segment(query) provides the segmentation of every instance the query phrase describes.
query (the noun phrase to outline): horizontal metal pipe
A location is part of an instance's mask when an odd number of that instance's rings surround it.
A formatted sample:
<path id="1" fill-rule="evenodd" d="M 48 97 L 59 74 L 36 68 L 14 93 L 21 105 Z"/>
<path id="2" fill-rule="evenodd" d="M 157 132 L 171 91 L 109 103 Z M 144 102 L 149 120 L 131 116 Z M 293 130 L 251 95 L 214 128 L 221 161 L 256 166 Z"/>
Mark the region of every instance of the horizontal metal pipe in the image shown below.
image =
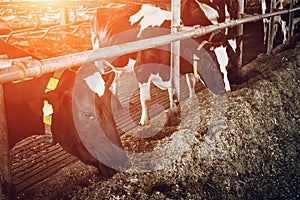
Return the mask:
<path id="1" fill-rule="evenodd" d="M 69 32 L 65 32 L 65 33 L 74 34 L 77 32 L 80 27 L 88 27 L 90 26 L 90 22 L 86 22 L 88 21 L 84 22 L 83 22 L 77 25 L 73 24 L 59 25 L 52 26 L 47 28 L 44 28 L 40 30 L 27 31 L 23 29 L 25 31 L 21 31 L 18 33 L 14 33 L 12 36 L 16 38 L 43 38 L 48 34 L 49 34 L 51 28 L 52 30 L 55 29 L 64 28 L 69 26 L 76 26 L 75 27 L 73 31 Z M 0 39 L 4 39 L 8 37 L 8 35 L 0 35 Z"/>
<path id="2" fill-rule="evenodd" d="M 16 8 L 16 6 L 20 6 L 17 8 L 24 8 L 21 6 L 27 6 L 28 8 L 28 5 L 33 6 L 43 6 L 47 5 L 57 7 L 69 7 L 87 5 L 98 6 L 107 5 L 107 1 L 103 0 L 98 0 L 94 1 L 90 0 L 85 0 L 87 1 L 35 1 L 37 2 L 29 1 L 21 1 L 5 2 L 1 2 L 0 9 L 1 7 L 6 8 Z M 151 2 L 148 0 L 135 0 L 134 2 L 130 2 L 130 4 L 148 4 Z M 112 0 L 114 1 L 110 1 L 110 3 L 121 4 L 128 4 L 128 0 Z M 164 5 L 168 3 L 163 2 L 160 0 L 152 0 L 151 3 L 157 5 Z M 170 3 L 168 4 L 171 4 L 171 0 Z"/>
<path id="3" fill-rule="evenodd" d="M 152 38 L 137 41 L 103 48 L 97 50 L 93 50 L 82 52 L 46 59 L 39 61 L 34 61 L 30 62 L 28 68 L 13 67 L 2 69 L 0 69 L 0 83 L 12 81 L 21 80 L 27 78 L 38 76 L 45 73 L 49 73 L 60 69 L 67 68 L 75 66 L 79 66 L 85 62 L 92 62 L 98 60 L 135 52 L 140 50 L 152 48 L 168 44 L 172 42 L 189 38 L 194 37 L 199 37 L 204 35 L 221 29 L 228 28 L 242 24 L 248 23 L 261 20 L 264 18 L 271 17 L 278 15 L 285 14 L 299 10 L 300 10 L 300 7 L 296 7 L 290 10 L 284 10 L 266 14 L 253 16 L 217 24 L 203 27 L 196 27 L 195 29 Z"/>

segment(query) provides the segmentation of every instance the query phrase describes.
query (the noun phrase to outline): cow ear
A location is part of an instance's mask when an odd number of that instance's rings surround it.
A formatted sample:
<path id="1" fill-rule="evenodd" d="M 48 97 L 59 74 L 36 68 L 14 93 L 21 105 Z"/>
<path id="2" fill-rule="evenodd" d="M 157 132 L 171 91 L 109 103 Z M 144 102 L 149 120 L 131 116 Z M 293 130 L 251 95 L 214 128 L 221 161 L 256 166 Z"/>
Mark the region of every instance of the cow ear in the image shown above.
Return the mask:
<path id="1" fill-rule="evenodd" d="M 42 95 L 40 98 L 32 100 L 33 101 L 28 102 L 30 109 L 38 116 L 43 116 L 43 110 L 45 102 L 46 99 L 51 105 L 55 105 L 55 99 L 57 99 L 58 101 L 60 94 L 57 92 L 51 91 Z"/>
<path id="2" fill-rule="evenodd" d="M 44 95 L 37 99 L 31 100 L 33 101 L 28 102 L 30 109 L 38 116 L 43 116 L 43 112 L 44 102 L 46 100 L 52 105 L 55 106 L 55 110 L 60 108 L 54 105 L 59 105 L 59 99 L 60 99 L 62 95 L 58 92 L 51 91 L 44 94 Z M 54 102 L 57 101 L 57 103 Z"/>

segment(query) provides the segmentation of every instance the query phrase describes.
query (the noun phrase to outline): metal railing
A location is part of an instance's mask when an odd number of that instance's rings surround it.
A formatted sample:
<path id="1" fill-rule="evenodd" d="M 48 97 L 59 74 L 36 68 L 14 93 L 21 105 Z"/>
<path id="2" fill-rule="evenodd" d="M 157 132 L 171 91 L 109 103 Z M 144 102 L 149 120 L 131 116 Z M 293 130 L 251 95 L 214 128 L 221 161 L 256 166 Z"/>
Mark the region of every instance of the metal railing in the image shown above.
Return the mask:
<path id="1" fill-rule="evenodd" d="M 41 60 L 40 61 L 31 59 L 20 63 L 16 62 L 10 62 L 13 64 L 11 67 L 0 69 L 0 83 L 2 83 L 30 78 L 42 75 L 43 74 L 52 72 L 60 69 L 67 68 L 75 66 L 79 66 L 85 62 L 92 62 L 94 61 L 117 56 L 130 53 L 145 49 L 153 48 L 171 43 L 177 41 L 187 39 L 193 37 L 199 37 L 204 35 L 221 29 L 228 28 L 247 23 L 258 21 L 264 18 L 272 17 L 283 14 L 286 14 L 300 10 L 300 7 L 296 7 L 289 10 L 284 10 L 265 14 L 261 15 L 257 15 L 248 17 L 208 26 L 202 27 L 192 27 L 187 30 L 167 35 L 150 38 L 128 43 L 112 46 L 107 47 L 96 50 L 81 52 L 58 57 Z M 24 65 L 24 68 L 20 68 L 20 66 Z"/>

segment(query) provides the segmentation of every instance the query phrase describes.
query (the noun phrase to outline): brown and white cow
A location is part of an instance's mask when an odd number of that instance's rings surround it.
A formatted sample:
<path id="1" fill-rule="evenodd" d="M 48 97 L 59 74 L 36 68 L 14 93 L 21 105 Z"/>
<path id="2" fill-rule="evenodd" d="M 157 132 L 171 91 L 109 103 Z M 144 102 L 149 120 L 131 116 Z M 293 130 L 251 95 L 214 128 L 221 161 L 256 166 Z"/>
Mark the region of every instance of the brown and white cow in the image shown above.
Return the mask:
<path id="1" fill-rule="evenodd" d="M 153 5 L 145 4 L 143 5 L 123 5 L 115 7 L 105 8 L 98 9 L 92 21 L 91 27 L 92 37 L 92 41 L 94 49 L 107 46 L 124 43 L 166 34 L 170 34 L 170 23 L 171 15 L 170 11 L 164 9 Z M 224 94 L 225 90 L 231 90 L 228 81 L 226 89 L 220 69 L 220 63 L 224 69 L 229 63 L 229 52 L 234 54 L 234 51 L 230 45 L 225 34 L 221 31 L 201 38 L 181 40 L 180 69 L 181 74 L 189 74 L 194 72 L 192 63 L 196 60 L 199 73 L 205 85 L 215 94 Z M 142 115 L 140 120 L 140 124 L 144 124 L 149 119 L 147 111 L 147 106 L 146 102 L 150 99 L 150 83 L 154 83 L 157 86 L 163 89 L 168 89 L 170 97 L 170 107 L 173 103 L 173 91 L 171 90 L 170 69 L 170 45 L 165 45 L 160 47 L 144 50 L 134 53 L 102 61 L 98 61 L 95 63 L 100 70 L 104 72 L 110 69 L 127 68 L 134 66 L 134 72 L 140 88 L 140 97 L 142 108 Z M 207 0 L 203 3 L 193 0 L 182 1 L 182 8 L 181 12 L 183 24 L 187 26 L 199 25 L 204 26 L 213 24 L 200 5 L 213 11 L 218 18 L 219 9 L 215 10 L 218 6 Z M 191 97 L 194 93 L 193 91 L 194 82 L 187 85 L 191 85 L 190 91 Z M 136 60 L 136 62 L 130 62 L 129 58 Z M 227 58 L 222 60 L 223 56 Z"/>
<path id="2" fill-rule="evenodd" d="M 112 109 L 118 105 L 118 101 L 107 87 L 101 85 L 97 86 L 104 91 L 99 95 L 91 91 L 85 80 L 97 72 L 97 68 L 91 63 L 86 63 L 82 67 L 64 71 L 60 78 L 58 86 L 55 90 L 45 93 L 45 88 L 53 74 L 47 74 L 33 79 L 15 83 L 12 82 L 3 84 L 6 115 L 8 128 L 9 146 L 11 148 L 18 142 L 32 135 L 40 135 L 45 133 L 43 119 L 43 113 L 42 111 L 44 99 L 49 101 L 53 107 L 53 111 L 51 131 L 55 140 L 67 151 L 85 163 L 96 167 L 103 176 L 108 177 L 112 176 L 118 169 L 125 168 L 128 164 L 128 160 L 121 144 L 113 116 Z M 8 54 L 8 58 L 15 58 L 29 55 L 27 53 L 11 45 L 0 41 L 0 53 Z M 73 87 L 76 82 L 77 86 Z M 100 75 L 99 79 L 103 78 Z"/>

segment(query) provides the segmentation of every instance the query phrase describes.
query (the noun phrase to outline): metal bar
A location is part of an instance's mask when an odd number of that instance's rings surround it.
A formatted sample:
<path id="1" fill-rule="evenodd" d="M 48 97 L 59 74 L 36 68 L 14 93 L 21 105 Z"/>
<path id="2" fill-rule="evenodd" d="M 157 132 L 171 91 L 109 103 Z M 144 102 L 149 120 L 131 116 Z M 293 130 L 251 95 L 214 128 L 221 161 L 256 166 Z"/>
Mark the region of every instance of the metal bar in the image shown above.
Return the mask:
<path id="1" fill-rule="evenodd" d="M 284 10 L 266 14 L 262 15 L 257 15 L 253 16 L 221 23 L 219 24 L 202 27 L 196 27 L 192 30 L 175 33 L 168 35 L 161 36 L 142 40 L 108 47 L 102 48 L 97 50 L 81 52 L 53 58 L 46 59 L 39 61 L 33 60 L 27 68 L 12 67 L 4 69 L 0 69 L 0 83 L 18 80 L 21 80 L 25 78 L 29 78 L 42 75 L 40 74 L 49 73 L 61 69 L 80 65 L 85 62 L 94 62 L 94 61 L 117 56 L 125 54 L 132 53 L 144 49 L 154 48 L 158 46 L 165 45 L 175 41 L 186 39 L 193 37 L 199 37 L 204 35 L 221 29 L 228 28 L 244 23 L 248 23 L 261 20 L 266 17 L 270 17 L 295 11 L 300 10 L 300 6 L 291 10 Z"/>
<path id="2" fill-rule="evenodd" d="M 270 54 L 273 48 L 274 36 L 274 17 L 272 16 L 270 20 L 269 26 L 268 37 L 267 50 L 267 54 Z M 270 11 L 271 15 L 272 14 L 274 9 L 276 5 L 275 1 L 277 0 L 271 0 Z"/>
<path id="3" fill-rule="evenodd" d="M 64 8 L 61 9 L 64 10 L 60 12 L 62 18 L 60 22 L 60 25 L 52 26 L 49 27 L 44 30 L 38 30 L 39 26 L 40 28 L 40 23 L 37 15 L 37 23 L 34 27 L 20 30 L 12 31 L 6 36 L 0 36 L 0 38 L 6 37 L 5 42 L 8 42 L 11 38 L 13 36 L 23 36 L 32 33 L 43 33 L 43 35 L 39 36 L 35 36 L 35 38 L 44 38 L 51 30 L 66 27 L 71 26 L 76 24 L 76 21 L 77 17 L 74 18 L 73 22 L 69 22 L 68 18 L 67 20 L 68 15 Z M 65 23 L 68 22 L 70 23 Z M 30 38 L 29 36 L 28 38 Z"/>
<path id="4" fill-rule="evenodd" d="M 47 30 L 43 33 L 44 34 L 40 36 L 36 36 L 36 38 L 43 38 L 47 36 L 51 30 L 53 30 L 66 27 L 73 25 L 74 24 L 65 24 L 63 25 L 59 25 L 50 27 L 46 29 Z"/>
<path id="5" fill-rule="evenodd" d="M 107 5 L 108 1 L 102 0 L 90 1 L 86 0 L 88 1 L 35 1 L 37 2 L 29 1 L 23 1 L 5 2 L 1 2 L 0 8 L 3 7 L 9 7 L 16 8 L 12 6 L 20 6 L 20 7 L 24 6 L 28 7 L 28 3 L 31 6 L 43 6 L 48 5 L 46 6 L 63 7 L 68 7 L 85 5 L 88 6 L 98 6 Z M 151 3 L 157 5 L 165 5 L 167 4 L 163 1 L 159 0 L 151 0 L 151 2 L 148 0 L 137 0 L 133 1 L 123 0 L 112 0 L 114 1 L 109 1 L 109 3 L 122 4 L 147 4 Z"/>
<path id="6" fill-rule="evenodd" d="M 81 26 L 90 26 L 90 23 L 88 22 L 84 22 L 76 26 L 74 30 L 71 32 L 71 34 L 75 34 Z"/>
<path id="7" fill-rule="evenodd" d="M 4 97 L 3 88 L 2 84 L 0 84 L 0 188 L 0 199 L 2 195 L 3 195 L 9 198 L 12 193 L 12 188 L 13 184 L 12 183 L 11 172 L 11 168 L 10 153 L 8 141 L 8 133 L 6 117 L 4 101 Z"/>
<path id="8" fill-rule="evenodd" d="M 178 102 L 180 99 L 180 41 L 176 41 L 171 43 L 171 72 L 172 88 L 174 89 Z M 172 13 L 172 34 L 178 32 L 178 28 L 180 25 L 180 0 L 172 0 L 172 5 L 171 9 Z"/>
<path id="9" fill-rule="evenodd" d="M 19 33 L 30 31 L 34 31 L 34 30 L 38 29 L 39 25 L 40 27 L 40 21 L 39 16 L 36 12 L 36 21 L 37 19 L 35 26 L 31 28 L 19 30 L 13 31 L 11 31 L 5 40 L 5 42 L 8 42 L 9 40 L 14 34 Z"/>
<path id="10" fill-rule="evenodd" d="M 60 21 L 60 25 L 66 25 L 68 22 L 68 12 L 66 8 L 62 7 L 63 8 L 59 8 Z"/>
<path id="11" fill-rule="evenodd" d="M 293 35 L 293 27 L 294 29 L 293 24 L 294 13 L 290 12 L 289 15 L 288 28 L 289 26 L 288 37 L 288 41 Z M 290 6 L 289 9 L 292 9 L 295 3 L 295 0 L 291 0 L 290 2 Z"/>
<path id="12" fill-rule="evenodd" d="M 73 22 L 65 25 L 59 25 L 53 26 L 40 30 L 26 32 L 20 33 L 22 32 L 13 34 L 14 37 L 17 38 L 42 38 L 46 37 L 49 33 L 49 32 L 54 31 L 57 29 L 74 26 Z M 90 22 L 83 22 L 75 26 L 74 30 L 70 32 L 62 32 L 65 34 L 74 34 L 80 29 L 78 28 L 84 27 L 88 27 L 90 26 Z M 6 38 L 9 36 L 7 35 L 0 35 L 0 39 L 2 38 Z M 38 34 L 40 35 L 37 35 Z"/>
<path id="13" fill-rule="evenodd" d="M 240 68 L 242 65 L 242 61 L 243 61 L 242 57 L 243 53 L 243 40 L 241 36 L 243 35 L 243 24 L 239 24 L 238 27 L 238 35 L 240 36 L 238 40 L 239 53 L 240 55 L 239 54 L 238 67 Z M 239 0 L 239 4 L 238 19 L 239 19 L 243 18 L 244 12 L 244 0 Z"/>

